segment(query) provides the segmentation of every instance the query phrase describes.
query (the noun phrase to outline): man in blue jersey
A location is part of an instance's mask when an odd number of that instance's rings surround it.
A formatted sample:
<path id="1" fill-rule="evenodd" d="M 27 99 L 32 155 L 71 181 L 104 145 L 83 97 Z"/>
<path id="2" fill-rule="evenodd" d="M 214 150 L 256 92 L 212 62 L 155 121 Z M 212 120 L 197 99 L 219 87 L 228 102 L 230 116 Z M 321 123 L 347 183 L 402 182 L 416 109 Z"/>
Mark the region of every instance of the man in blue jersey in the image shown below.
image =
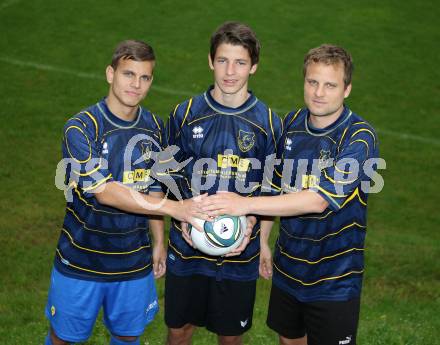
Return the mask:
<path id="1" fill-rule="evenodd" d="M 363 256 L 366 225 L 366 204 L 371 180 L 375 181 L 378 161 L 378 144 L 374 128 L 343 104 L 351 92 L 352 58 L 344 49 L 333 45 L 323 45 L 309 51 L 304 60 L 304 97 L 306 108 L 291 112 L 284 121 L 284 130 L 278 151 L 282 158 L 282 177 L 280 185 L 285 193 L 281 196 L 245 198 L 233 193 L 222 193 L 204 199 L 202 209 L 211 216 L 227 213 L 236 215 L 253 214 L 281 216 L 280 234 L 277 240 L 274 254 L 273 279 L 267 324 L 279 334 L 280 344 L 285 345 L 305 344 L 305 334 L 309 345 L 342 344 L 355 344 L 359 313 L 361 287 L 364 268 Z M 272 273 L 271 256 L 261 258 L 261 269 L 268 278 Z"/>
<path id="2" fill-rule="evenodd" d="M 214 74 L 214 84 L 204 93 L 178 104 L 170 115 L 167 127 L 168 144 L 180 148 L 176 156 L 177 161 L 191 161 L 181 170 L 174 174 L 183 196 L 189 198 L 202 193 L 214 194 L 218 191 L 232 191 L 244 196 L 261 195 L 263 191 L 261 187 L 263 182 L 263 166 L 267 156 L 275 153 L 277 142 L 281 134 L 281 120 L 248 89 L 248 79 L 256 72 L 259 57 L 260 45 L 253 31 L 246 25 L 235 22 L 226 22 L 212 34 L 209 57 L 209 65 Z M 193 248 L 187 232 L 176 221 L 172 219 L 169 239 L 165 293 L 165 322 L 169 328 L 167 345 L 190 345 L 194 329 L 199 325 L 217 334 L 219 344 L 242 344 L 242 336 L 251 326 L 259 262 L 260 243 L 260 233 L 269 232 L 272 222 L 268 219 L 254 225 L 250 220 L 247 238 L 233 256 L 215 257 L 207 255 Z"/>
<path id="3" fill-rule="evenodd" d="M 159 176 L 153 169 L 161 152 L 163 129 L 162 121 L 139 104 L 145 97 L 152 83 L 155 58 L 152 48 L 144 42 L 130 40 L 119 43 L 114 53 L 111 64 L 106 68 L 106 77 L 110 86 L 108 96 L 69 119 L 64 127 L 62 148 L 65 166 L 65 176 L 68 198 L 64 222 L 56 251 L 46 312 L 51 328 L 44 344 L 59 345 L 85 341 L 89 338 L 99 311 L 103 306 L 104 322 L 111 334 L 111 345 L 139 345 L 139 337 L 157 312 L 158 306 L 154 280 L 165 273 L 164 224 L 161 215 L 168 214 L 181 221 L 191 221 L 192 201 L 179 202 L 164 199 L 160 184 L 151 176 Z M 154 244 L 150 239 L 149 231 L 153 234 Z"/>

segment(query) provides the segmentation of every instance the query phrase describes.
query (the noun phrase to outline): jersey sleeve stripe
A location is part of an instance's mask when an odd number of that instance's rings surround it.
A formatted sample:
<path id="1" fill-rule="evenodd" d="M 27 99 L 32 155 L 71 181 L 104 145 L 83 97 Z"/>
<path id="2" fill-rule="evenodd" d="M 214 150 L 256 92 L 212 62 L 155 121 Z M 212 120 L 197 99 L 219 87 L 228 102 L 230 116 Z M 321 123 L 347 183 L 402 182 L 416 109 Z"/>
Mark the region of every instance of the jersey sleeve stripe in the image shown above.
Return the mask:
<path id="1" fill-rule="evenodd" d="M 120 212 L 113 212 L 105 210 L 97 209 L 95 208 L 93 204 L 88 203 L 87 200 L 82 197 L 81 194 L 76 187 L 73 190 L 77 195 L 80 201 L 81 200 L 84 204 L 84 205 L 92 209 L 93 212 L 110 214 L 115 215 L 126 215 L 126 213 Z"/>
<path id="2" fill-rule="evenodd" d="M 101 163 L 99 163 L 95 168 L 90 171 L 84 173 L 78 172 L 80 171 L 73 170 L 74 173 L 79 176 L 88 176 L 94 173 L 100 169 L 101 167 Z"/>
<path id="3" fill-rule="evenodd" d="M 366 128 L 362 128 L 358 130 L 352 134 L 350 138 L 352 138 L 357 134 L 361 132 L 369 132 L 367 133 L 371 134 L 372 138 L 373 138 L 374 146 L 376 145 L 376 138 L 373 132 L 370 130 Z"/>
<path id="4" fill-rule="evenodd" d="M 269 107 L 269 113 L 268 111 L 269 118 L 269 122 L 272 134 L 272 138 L 275 146 L 275 151 L 277 147 L 277 142 L 275 136 L 273 125 L 272 116 L 272 111 Z"/>
<path id="5" fill-rule="evenodd" d="M 286 125 L 286 129 L 297 117 L 302 109 L 300 108 L 294 115 L 287 126 Z"/>
<path id="6" fill-rule="evenodd" d="M 84 113 L 88 116 L 89 116 L 92 121 L 93 121 L 95 128 L 95 141 L 98 140 L 98 125 L 96 120 L 92 115 L 90 112 L 86 111 Z"/>
<path id="7" fill-rule="evenodd" d="M 65 139 L 66 145 L 66 147 L 70 157 L 76 161 L 77 162 L 83 164 L 83 163 L 87 163 L 91 158 L 91 146 L 89 138 L 87 136 L 81 128 L 77 126 L 69 126 L 65 131 L 65 135 L 66 141 Z M 72 154 L 69 147 L 69 142 L 67 139 L 67 135 L 68 131 L 72 130 L 73 129 L 80 131 L 83 135 L 86 138 L 89 149 L 89 151 L 88 158 L 84 160 L 79 160 L 75 157 Z"/>
<path id="8" fill-rule="evenodd" d="M 191 98 L 189 101 L 186 111 L 186 113 L 185 114 L 182 122 L 180 128 L 182 128 L 185 122 L 190 110 L 192 103 L 193 99 Z"/>
<path id="9" fill-rule="evenodd" d="M 158 122 L 155 115 L 152 113 L 151 114 L 151 115 L 159 130 L 161 130 L 161 127 Z"/>
<path id="10" fill-rule="evenodd" d="M 99 181 L 95 182 L 97 183 L 90 185 L 92 186 L 82 188 L 83 191 L 88 191 L 96 188 L 104 183 L 111 178 L 112 178 L 112 174 L 109 174 L 108 176 L 104 178 Z"/>

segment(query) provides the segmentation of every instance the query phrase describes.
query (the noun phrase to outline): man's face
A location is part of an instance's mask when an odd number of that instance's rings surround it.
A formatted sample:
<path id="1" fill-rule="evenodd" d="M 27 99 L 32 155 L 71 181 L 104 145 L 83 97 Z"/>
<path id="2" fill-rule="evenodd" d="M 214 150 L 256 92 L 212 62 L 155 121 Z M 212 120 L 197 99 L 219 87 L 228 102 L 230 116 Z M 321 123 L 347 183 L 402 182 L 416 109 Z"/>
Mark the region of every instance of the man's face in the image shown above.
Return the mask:
<path id="1" fill-rule="evenodd" d="M 209 63 L 210 67 L 214 72 L 215 86 L 219 88 L 223 94 L 236 94 L 243 90 L 247 92 L 247 85 L 249 76 L 255 72 L 257 68 L 257 64 L 251 66 L 251 59 L 247 49 L 239 45 L 234 45 L 227 43 L 222 43 L 217 48 L 213 62 L 209 56 Z"/>
<path id="2" fill-rule="evenodd" d="M 322 63 L 311 63 L 307 68 L 304 83 L 304 101 L 311 114 L 315 116 L 329 116 L 334 115 L 339 116 L 342 112 L 344 99 L 349 96 L 351 89 L 351 84 L 345 87 L 344 82 L 344 70 L 342 64 L 329 65 Z"/>
<path id="3" fill-rule="evenodd" d="M 137 107 L 139 104 L 146 96 L 152 83 L 153 77 L 154 61 L 137 61 L 126 59 L 121 59 L 115 71 L 111 66 L 107 66 L 106 74 L 107 80 L 110 85 L 109 97 L 123 107 Z"/>

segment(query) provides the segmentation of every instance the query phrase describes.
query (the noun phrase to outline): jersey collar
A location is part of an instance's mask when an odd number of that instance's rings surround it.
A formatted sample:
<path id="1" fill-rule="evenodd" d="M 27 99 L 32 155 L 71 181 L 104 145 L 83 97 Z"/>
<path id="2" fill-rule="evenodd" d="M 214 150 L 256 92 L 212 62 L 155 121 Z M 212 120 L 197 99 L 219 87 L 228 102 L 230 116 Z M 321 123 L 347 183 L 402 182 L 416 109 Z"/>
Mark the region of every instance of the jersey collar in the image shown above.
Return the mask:
<path id="1" fill-rule="evenodd" d="M 134 121 L 126 121 L 121 119 L 112 113 L 108 107 L 106 101 L 106 97 L 104 97 L 101 101 L 97 103 L 97 106 L 104 118 L 116 127 L 123 128 L 129 128 L 136 127 L 141 117 L 143 110 L 141 106 L 138 107 L 138 113 Z"/>
<path id="2" fill-rule="evenodd" d="M 243 113 L 255 106 L 258 100 L 253 93 L 249 90 L 250 95 L 246 101 L 243 104 L 236 108 L 227 107 L 219 103 L 212 97 L 211 92 L 215 86 L 211 85 L 208 89 L 203 95 L 206 102 L 211 109 L 218 113 L 222 114 L 235 115 Z"/>
<path id="3" fill-rule="evenodd" d="M 305 128 L 308 133 L 314 136 L 323 136 L 327 135 L 348 121 L 348 120 L 352 114 L 352 112 L 349 108 L 344 105 L 344 107 L 343 111 L 337 120 L 328 126 L 324 128 L 317 128 L 312 125 L 309 120 L 310 118 L 310 113 L 307 109 L 307 113 L 305 117 Z"/>

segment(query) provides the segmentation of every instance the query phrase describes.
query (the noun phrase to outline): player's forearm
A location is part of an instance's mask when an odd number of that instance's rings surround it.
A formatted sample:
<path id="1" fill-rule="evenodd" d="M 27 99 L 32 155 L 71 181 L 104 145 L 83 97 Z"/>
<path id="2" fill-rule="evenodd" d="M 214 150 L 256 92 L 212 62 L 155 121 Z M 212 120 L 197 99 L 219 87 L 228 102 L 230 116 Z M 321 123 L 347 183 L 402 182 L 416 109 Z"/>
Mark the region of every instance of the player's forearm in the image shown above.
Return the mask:
<path id="1" fill-rule="evenodd" d="M 266 216 L 260 220 L 260 243 L 263 244 L 268 244 L 268 242 L 270 235 L 274 222 L 274 217 L 268 217 Z"/>
<path id="2" fill-rule="evenodd" d="M 300 192 L 273 196 L 254 197 L 248 199 L 248 213 L 261 215 L 284 216 L 295 216 L 303 214 L 316 213 L 321 213 L 327 208 L 328 204 L 320 195 L 315 192 L 305 190 Z"/>
<path id="3" fill-rule="evenodd" d="M 163 216 L 155 215 L 157 216 L 152 216 L 149 218 L 149 222 L 150 232 L 152 233 L 153 237 L 153 242 L 155 247 L 160 246 L 164 246 L 164 220 Z M 164 197 L 164 193 L 160 192 L 151 192 L 150 195 L 158 199 L 163 199 Z"/>
<path id="4" fill-rule="evenodd" d="M 95 196 L 99 203 L 119 209 L 126 212 L 150 215 L 172 215 L 176 207 L 178 207 L 177 202 L 140 193 L 117 182 L 108 182 L 101 188 L 95 192 Z"/>

